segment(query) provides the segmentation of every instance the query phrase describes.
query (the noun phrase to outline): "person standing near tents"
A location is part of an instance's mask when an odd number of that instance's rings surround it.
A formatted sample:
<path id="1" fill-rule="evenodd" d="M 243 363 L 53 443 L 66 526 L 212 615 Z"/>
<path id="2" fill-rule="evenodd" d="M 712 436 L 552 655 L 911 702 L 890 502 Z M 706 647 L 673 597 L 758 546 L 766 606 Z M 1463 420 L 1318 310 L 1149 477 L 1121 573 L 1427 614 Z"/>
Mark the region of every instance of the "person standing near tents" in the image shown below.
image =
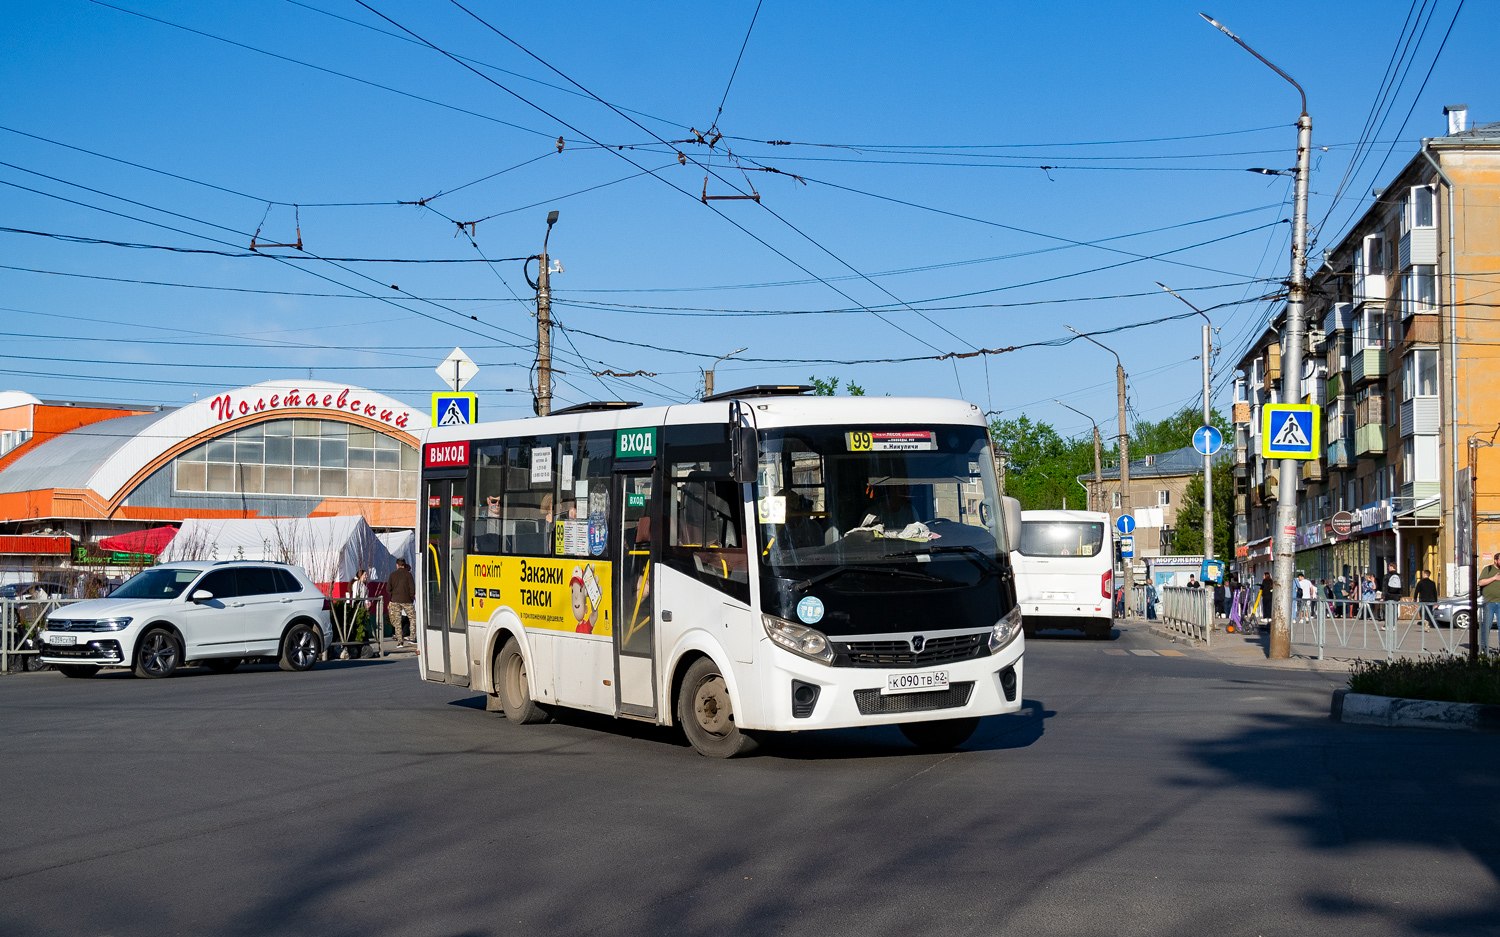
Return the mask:
<path id="1" fill-rule="evenodd" d="M 415 587 L 414 579 L 407 562 L 404 558 L 397 558 L 397 569 L 392 572 L 388 580 L 389 604 L 391 619 L 399 647 L 413 646 L 416 642 L 415 615 L 414 610 Z M 411 632 L 410 642 L 405 636 L 408 627 Z"/>
<path id="2" fill-rule="evenodd" d="M 1259 616 L 1264 620 L 1270 620 L 1272 611 L 1273 583 L 1270 574 L 1265 573 L 1259 587 Z"/>

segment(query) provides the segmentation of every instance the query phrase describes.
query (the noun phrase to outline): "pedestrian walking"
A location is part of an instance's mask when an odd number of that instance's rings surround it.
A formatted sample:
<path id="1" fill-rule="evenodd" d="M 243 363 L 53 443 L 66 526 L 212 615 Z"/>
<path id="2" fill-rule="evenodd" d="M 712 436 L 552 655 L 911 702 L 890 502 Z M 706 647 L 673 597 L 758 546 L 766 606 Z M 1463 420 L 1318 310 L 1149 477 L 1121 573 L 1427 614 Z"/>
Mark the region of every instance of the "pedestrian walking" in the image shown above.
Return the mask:
<path id="1" fill-rule="evenodd" d="M 1413 597 L 1416 602 L 1429 604 L 1434 603 L 1438 600 L 1437 589 L 1427 570 L 1420 570 L 1419 578 L 1413 590 Z"/>
<path id="2" fill-rule="evenodd" d="M 1265 573 L 1259 587 L 1259 606 L 1261 619 L 1268 622 L 1272 616 L 1273 582 L 1269 573 Z"/>
<path id="3" fill-rule="evenodd" d="M 362 621 L 368 616 L 370 590 L 368 584 L 370 569 L 361 568 L 350 584 L 349 599 L 345 607 L 346 632 L 344 642 L 361 642 L 363 636 L 359 633 L 363 627 Z M 357 652 L 350 653 L 349 643 L 345 643 L 340 654 L 340 659 L 347 660 L 362 653 L 362 648 Z"/>
<path id="4" fill-rule="evenodd" d="M 1145 616 L 1147 620 L 1157 620 L 1156 605 L 1158 595 L 1154 584 L 1147 582 L 1145 589 Z"/>
<path id="5" fill-rule="evenodd" d="M 1309 618 L 1314 596 L 1314 586 L 1311 580 L 1305 577 L 1302 572 L 1298 571 L 1295 582 L 1296 612 L 1296 619 L 1303 620 Z"/>
<path id="6" fill-rule="evenodd" d="M 1345 602 L 1348 598 L 1349 594 L 1347 578 L 1341 574 L 1332 584 L 1331 589 L 1334 601 L 1333 614 L 1338 617 L 1343 617 L 1345 613 Z"/>
<path id="7" fill-rule="evenodd" d="M 1500 552 L 1492 556 L 1491 563 L 1481 570 L 1477 582 L 1483 602 L 1481 608 L 1478 636 L 1478 647 L 1484 650 L 1488 650 L 1488 632 L 1500 619 Z"/>
<path id="8" fill-rule="evenodd" d="M 1394 562 L 1388 562 L 1386 575 L 1382 587 L 1385 600 L 1389 602 L 1399 602 L 1402 597 L 1404 590 L 1402 578 Z"/>
<path id="9" fill-rule="evenodd" d="M 1227 614 L 1227 604 L 1229 591 L 1223 582 L 1213 584 L 1213 600 L 1216 617 L 1225 617 Z"/>
<path id="10" fill-rule="evenodd" d="M 390 615 L 399 648 L 415 645 L 416 641 L 415 616 L 414 608 L 415 588 L 414 578 L 407 562 L 404 558 L 397 558 L 397 569 L 389 576 L 388 585 Z M 406 636 L 408 629 L 411 633 L 409 642 Z"/>

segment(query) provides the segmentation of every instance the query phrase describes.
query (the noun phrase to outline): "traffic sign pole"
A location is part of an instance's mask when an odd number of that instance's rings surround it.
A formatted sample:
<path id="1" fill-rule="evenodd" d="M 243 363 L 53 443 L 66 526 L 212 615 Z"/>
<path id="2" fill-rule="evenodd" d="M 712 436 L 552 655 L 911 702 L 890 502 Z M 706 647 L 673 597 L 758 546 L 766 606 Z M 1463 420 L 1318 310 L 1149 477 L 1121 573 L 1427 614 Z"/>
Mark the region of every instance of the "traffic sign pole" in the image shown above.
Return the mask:
<path id="1" fill-rule="evenodd" d="M 1215 555 L 1215 534 L 1214 525 L 1212 463 L 1213 447 L 1205 444 L 1204 472 L 1203 551 L 1206 559 L 1213 559 Z M 1203 425 L 1212 429 L 1211 404 L 1211 331 L 1209 323 L 1202 326 L 1203 416 Z M 1205 434 L 1211 438 L 1212 434 Z"/>

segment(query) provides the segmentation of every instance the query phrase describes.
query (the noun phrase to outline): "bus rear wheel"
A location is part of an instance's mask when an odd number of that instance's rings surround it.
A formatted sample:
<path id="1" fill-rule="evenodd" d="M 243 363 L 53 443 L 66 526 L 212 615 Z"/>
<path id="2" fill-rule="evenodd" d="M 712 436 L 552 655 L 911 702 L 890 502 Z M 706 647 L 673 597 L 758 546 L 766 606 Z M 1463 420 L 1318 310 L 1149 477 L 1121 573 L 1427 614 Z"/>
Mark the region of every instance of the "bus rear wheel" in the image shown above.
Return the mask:
<path id="1" fill-rule="evenodd" d="M 716 663 L 705 657 L 692 662 L 683 678 L 677 701 L 678 719 L 690 744 L 703 756 L 717 758 L 727 758 L 749 753 L 756 747 L 754 741 L 736 726 L 727 684 Z"/>
<path id="2" fill-rule="evenodd" d="M 495 659 L 493 678 L 506 717 L 512 722 L 519 724 L 537 724 L 548 721 L 548 712 L 531 698 L 526 663 L 515 638 L 509 638 Z"/>
<path id="3" fill-rule="evenodd" d="M 929 751 L 948 751 L 956 748 L 969 739 L 979 724 L 978 717 L 923 722 L 903 723 L 899 727 L 904 736 L 917 747 Z"/>

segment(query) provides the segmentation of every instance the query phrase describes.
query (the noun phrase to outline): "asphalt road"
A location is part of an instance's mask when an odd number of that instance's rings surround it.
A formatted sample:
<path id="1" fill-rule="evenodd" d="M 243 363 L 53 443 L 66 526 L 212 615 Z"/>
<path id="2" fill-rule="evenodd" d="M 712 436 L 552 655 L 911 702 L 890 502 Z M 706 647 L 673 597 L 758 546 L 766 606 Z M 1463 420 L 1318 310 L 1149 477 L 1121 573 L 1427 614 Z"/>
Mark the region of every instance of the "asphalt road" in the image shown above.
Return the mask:
<path id="1" fill-rule="evenodd" d="M 797 734 L 747 760 L 709 761 L 657 728 L 584 716 L 548 726 L 513 727 L 467 692 L 418 682 L 412 659 L 328 664 L 306 675 L 259 667 L 221 676 L 194 670 L 161 682 L 117 674 L 79 682 L 48 673 L 0 677 L 0 779 L 9 806 L 0 840 L 0 932 L 9 935 L 706 935 L 1092 935 L 1495 934 L 1500 931 L 1500 743 L 1492 735 L 1342 726 L 1325 717 L 1337 676 L 1223 664 L 1191 650 L 1176 658 L 1104 652 L 1171 646 L 1134 630 L 1109 643 L 1045 638 L 1030 642 L 1023 714 L 987 720 L 962 753 L 923 755 L 890 729 Z"/>

